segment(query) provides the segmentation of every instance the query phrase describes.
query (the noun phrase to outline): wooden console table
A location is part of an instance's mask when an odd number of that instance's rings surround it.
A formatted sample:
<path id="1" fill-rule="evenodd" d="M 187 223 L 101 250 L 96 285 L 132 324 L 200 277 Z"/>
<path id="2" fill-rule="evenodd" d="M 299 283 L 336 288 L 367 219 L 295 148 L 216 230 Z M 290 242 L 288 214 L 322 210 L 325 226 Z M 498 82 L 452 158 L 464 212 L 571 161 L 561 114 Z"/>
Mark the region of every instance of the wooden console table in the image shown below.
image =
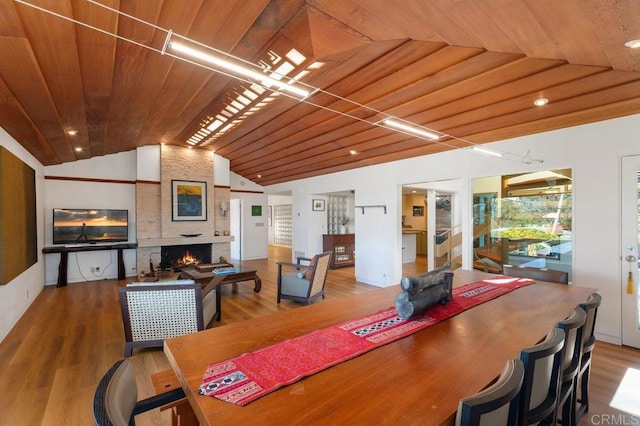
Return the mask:
<path id="1" fill-rule="evenodd" d="M 117 250 L 118 280 L 122 280 L 126 278 L 123 257 L 123 249 L 132 249 L 137 248 L 137 243 L 124 243 L 122 244 L 92 244 L 84 245 L 62 246 L 56 246 L 46 247 L 42 250 L 44 254 L 60 253 L 60 261 L 58 269 L 58 278 L 56 287 L 62 287 L 67 285 L 68 253 L 73 252 L 99 251 L 104 250 Z"/>

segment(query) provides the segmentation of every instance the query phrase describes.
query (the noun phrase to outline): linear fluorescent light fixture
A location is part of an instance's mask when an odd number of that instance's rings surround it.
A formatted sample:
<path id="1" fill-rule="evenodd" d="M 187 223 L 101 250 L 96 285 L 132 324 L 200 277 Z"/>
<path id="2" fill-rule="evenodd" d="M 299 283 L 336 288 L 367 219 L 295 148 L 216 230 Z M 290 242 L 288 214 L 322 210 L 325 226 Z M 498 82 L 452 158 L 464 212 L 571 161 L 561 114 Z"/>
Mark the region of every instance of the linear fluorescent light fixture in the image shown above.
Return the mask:
<path id="1" fill-rule="evenodd" d="M 476 146 L 475 145 L 472 149 L 477 152 L 478 152 L 492 156 L 497 157 L 502 157 L 502 154 L 498 152 L 483 148 Z"/>
<path id="2" fill-rule="evenodd" d="M 434 133 L 415 127 L 408 125 L 392 119 L 385 119 L 381 122 L 385 125 L 391 127 L 411 133 L 420 136 L 425 137 L 432 140 L 437 140 L 441 137 Z"/>
<path id="3" fill-rule="evenodd" d="M 173 51 L 181 53 L 223 69 L 240 77 L 244 77 L 257 82 L 268 88 L 274 86 L 281 90 L 300 97 L 304 99 L 309 96 L 310 92 L 290 84 L 276 80 L 263 74 L 206 53 L 177 42 L 171 41 L 168 46 Z"/>

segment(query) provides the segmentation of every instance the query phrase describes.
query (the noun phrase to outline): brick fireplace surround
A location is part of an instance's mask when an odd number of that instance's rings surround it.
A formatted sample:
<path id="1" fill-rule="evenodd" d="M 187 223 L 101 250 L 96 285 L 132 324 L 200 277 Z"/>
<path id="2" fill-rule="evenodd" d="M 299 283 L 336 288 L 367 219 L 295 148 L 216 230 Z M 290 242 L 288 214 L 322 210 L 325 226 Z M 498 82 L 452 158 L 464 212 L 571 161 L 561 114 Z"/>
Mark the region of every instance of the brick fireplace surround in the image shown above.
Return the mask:
<path id="1" fill-rule="evenodd" d="M 222 216 L 218 207 L 222 201 L 230 202 L 230 188 L 226 186 L 215 186 L 213 168 L 214 170 L 213 154 L 209 151 L 193 149 L 191 150 L 175 146 L 163 145 L 161 149 L 160 162 L 160 181 L 136 181 L 137 255 L 137 270 L 139 275 L 149 271 L 150 257 L 157 264 L 160 260 L 160 246 L 212 243 L 211 259 L 217 260 L 221 255 L 229 259 L 232 236 L 222 236 L 230 227 L 229 216 Z M 172 221 L 172 205 L 171 180 L 186 180 L 206 182 L 207 204 L 206 209 L 207 213 L 205 221 Z M 183 234 L 188 235 L 201 234 L 194 237 L 184 237 Z M 214 236 L 217 230 L 221 236 Z"/>

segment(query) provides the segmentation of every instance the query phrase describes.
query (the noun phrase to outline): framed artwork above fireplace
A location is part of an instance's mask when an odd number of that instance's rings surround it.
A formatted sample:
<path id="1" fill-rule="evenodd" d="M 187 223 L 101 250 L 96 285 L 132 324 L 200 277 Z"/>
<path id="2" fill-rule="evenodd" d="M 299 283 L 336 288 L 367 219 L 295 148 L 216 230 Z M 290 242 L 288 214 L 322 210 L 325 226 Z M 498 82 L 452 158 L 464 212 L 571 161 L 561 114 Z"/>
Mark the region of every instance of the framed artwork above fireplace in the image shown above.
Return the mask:
<path id="1" fill-rule="evenodd" d="M 172 221 L 207 221 L 207 189 L 206 182 L 198 181 L 172 180 Z"/>

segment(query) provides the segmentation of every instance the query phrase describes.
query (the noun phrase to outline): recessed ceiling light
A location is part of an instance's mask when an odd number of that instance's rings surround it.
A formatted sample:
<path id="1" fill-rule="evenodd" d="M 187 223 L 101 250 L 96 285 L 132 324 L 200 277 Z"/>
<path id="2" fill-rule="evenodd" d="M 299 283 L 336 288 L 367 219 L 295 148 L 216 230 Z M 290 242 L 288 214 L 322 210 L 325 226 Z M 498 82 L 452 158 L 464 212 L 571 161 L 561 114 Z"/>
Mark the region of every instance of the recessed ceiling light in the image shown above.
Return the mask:
<path id="1" fill-rule="evenodd" d="M 76 147 L 75 150 L 77 152 L 81 152 L 82 150 L 82 148 L 80 147 Z"/>
<path id="2" fill-rule="evenodd" d="M 543 106 L 547 104 L 548 104 L 549 100 L 546 98 L 539 98 L 535 100 L 534 103 L 535 106 Z"/>
<path id="3" fill-rule="evenodd" d="M 640 39 L 636 39 L 634 40 L 630 40 L 626 42 L 624 44 L 626 47 L 635 49 L 636 48 L 640 48 Z"/>
<path id="4" fill-rule="evenodd" d="M 261 178 L 263 176 L 259 174 L 258 173 L 257 178 Z"/>
<path id="5" fill-rule="evenodd" d="M 73 136 L 77 135 L 79 133 L 75 130 L 68 130 L 67 133 L 68 135 Z"/>
<path id="6" fill-rule="evenodd" d="M 359 153 L 355 150 L 351 150 L 348 152 L 352 155 L 355 155 Z"/>

